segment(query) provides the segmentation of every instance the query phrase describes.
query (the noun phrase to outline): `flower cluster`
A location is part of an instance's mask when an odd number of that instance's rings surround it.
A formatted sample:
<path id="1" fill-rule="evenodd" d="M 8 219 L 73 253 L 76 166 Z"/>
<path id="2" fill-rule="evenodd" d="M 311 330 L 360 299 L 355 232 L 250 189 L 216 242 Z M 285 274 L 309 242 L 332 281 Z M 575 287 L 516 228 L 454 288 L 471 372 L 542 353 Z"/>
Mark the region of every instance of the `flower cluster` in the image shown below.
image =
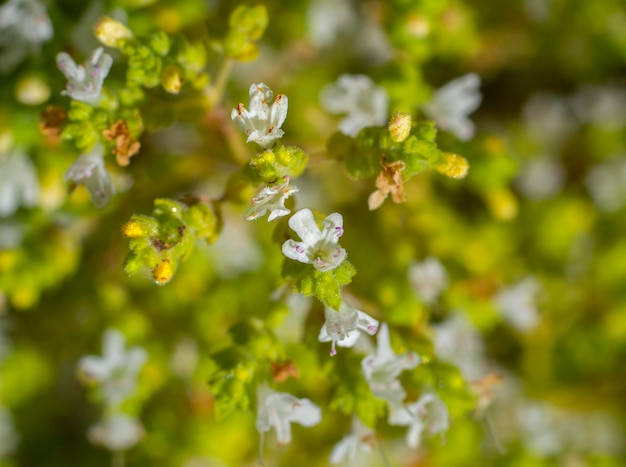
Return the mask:
<path id="1" fill-rule="evenodd" d="M 103 338 L 103 356 L 84 356 L 79 362 L 78 366 L 81 377 L 89 384 L 96 384 L 99 397 L 103 403 L 105 416 L 103 420 L 91 428 L 88 435 L 90 440 L 95 444 L 100 444 L 113 451 L 123 451 L 135 445 L 143 435 L 143 429 L 137 419 L 124 413 L 121 408 L 122 404 L 132 396 L 136 389 L 138 376 L 147 359 L 147 354 L 145 350 L 139 347 L 125 348 L 125 336 L 116 330 L 108 329 Z"/>
<path id="2" fill-rule="evenodd" d="M 346 250 L 339 245 L 338 240 L 343 234 L 343 216 L 338 213 L 329 214 L 324 221 L 322 231 L 318 226 L 310 209 L 302 209 L 295 213 L 289 220 L 289 226 L 297 233 L 301 240 L 300 242 L 290 239 L 283 244 L 282 251 L 286 257 L 304 263 L 311 264 L 318 270 L 324 272 L 336 268 L 347 256 Z"/>
<path id="3" fill-rule="evenodd" d="M 37 0 L 10 0 L 0 7 L 0 73 L 7 73 L 11 71 L 29 55 L 38 53 L 42 43 L 51 39 L 53 35 L 53 29 L 44 4 Z"/>
<path id="4" fill-rule="evenodd" d="M 68 80 L 65 91 L 62 91 L 61 95 L 67 95 L 73 99 L 94 105 L 99 103 L 102 89 L 103 82 L 108 74 L 113 63 L 112 57 L 104 52 L 102 46 L 93 52 L 89 60 L 84 65 L 77 65 L 71 57 L 66 53 L 62 52 L 57 55 L 57 66 L 63 73 Z"/>
<path id="5" fill-rule="evenodd" d="M 479 89 L 481 81 L 479 76 L 474 73 L 469 73 L 461 77 L 454 79 L 436 91 L 434 96 L 431 101 L 424 106 L 423 110 L 429 118 L 435 120 L 440 127 L 453 133 L 461 140 L 465 141 L 471 139 L 474 135 L 475 131 L 475 127 L 473 123 L 467 116 L 477 109 L 482 99 Z"/>
<path id="6" fill-rule="evenodd" d="M 342 301 L 338 311 L 326 306 L 325 309 L 325 316 L 326 320 L 320 331 L 318 339 L 321 342 L 325 342 L 332 341 L 331 356 L 336 355 L 336 345 L 343 347 L 352 347 L 356 343 L 360 336 L 360 331 L 364 331 L 368 334 L 373 335 L 378 331 L 379 322 L 362 311 L 353 308 Z"/>
<path id="7" fill-rule="evenodd" d="M 73 185 L 84 185 L 90 192 L 92 203 L 96 208 L 101 209 L 107 206 L 111 198 L 115 192 L 115 188 L 109 175 L 104 165 L 103 148 L 101 144 L 96 144 L 89 153 L 81 155 L 68 170 L 65 175 L 65 181 L 69 182 Z"/>
<path id="8" fill-rule="evenodd" d="M 256 426 L 257 430 L 261 435 L 261 440 L 259 454 L 259 462 L 262 466 L 263 435 L 272 428 L 276 430 L 277 439 L 280 444 L 290 443 L 292 438 L 291 431 L 291 423 L 297 423 L 303 426 L 310 427 L 316 425 L 321 421 L 321 412 L 320 408 L 307 399 L 299 399 L 288 393 L 280 393 L 272 391 L 266 384 L 258 386 L 257 395 L 257 401 L 258 407 L 257 411 Z"/>
<path id="9" fill-rule="evenodd" d="M 239 129 L 248 135 L 247 142 L 254 141 L 262 147 L 266 149 L 271 147 L 285 134 L 281 127 L 287 117 L 288 101 L 286 96 L 281 94 L 277 96 L 271 107 L 267 104 L 273 99 L 273 92 L 265 83 L 251 84 L 249 91 L 249 110 L 246 110 L 241 102 L 231 113 L 231 118 L 237 127 Z"/>
<path id="10" fill-rule="evenodd" d="M 340 121 L 339 126 L 340 131 L 351 136 L 356 136 L 364 127 L 386 125 L 388 113 L 388 97 L 386 92 L 382 87 L 375 85 L 367 75 L 341 75 L 336 83 L 328 85 L 322 89 L 320 100 L 323 107 L 329 112 L 335 114 L 348 114 L 345 118 Z"/>

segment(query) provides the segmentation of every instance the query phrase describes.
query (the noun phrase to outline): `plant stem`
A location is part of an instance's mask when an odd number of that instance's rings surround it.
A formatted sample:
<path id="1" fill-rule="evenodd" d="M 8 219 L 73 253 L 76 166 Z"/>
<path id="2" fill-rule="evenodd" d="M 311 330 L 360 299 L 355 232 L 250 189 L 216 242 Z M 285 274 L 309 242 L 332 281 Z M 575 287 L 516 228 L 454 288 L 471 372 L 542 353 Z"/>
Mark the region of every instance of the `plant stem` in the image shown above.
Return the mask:
<path id="1" fill-rule="evenodd" d="M 223 62 L 213 85 L 209 86 L 206 93 L 209 109 L 214 108 L 222 100 L 227 81 L 235 62 L 232 58 L 226 58 Z"/>
<path id="2" fill-rule="evenodd" d="M 112 463 L 112 467 L 123 467 L 125 466 L 125 462 L 124 451 L 118 450 L 120 451 L 115 451 L 113 452 Z"/>

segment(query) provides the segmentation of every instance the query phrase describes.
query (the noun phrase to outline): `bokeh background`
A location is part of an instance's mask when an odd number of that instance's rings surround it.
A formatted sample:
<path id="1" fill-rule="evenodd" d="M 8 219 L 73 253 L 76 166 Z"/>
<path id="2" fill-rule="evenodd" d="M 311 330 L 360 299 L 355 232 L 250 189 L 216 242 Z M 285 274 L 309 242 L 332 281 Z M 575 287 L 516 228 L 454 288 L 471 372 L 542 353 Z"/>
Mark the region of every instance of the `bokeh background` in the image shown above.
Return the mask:
<path id="1" fill-rule="evenodd" d="M 391 466 L 625 466 L 626 380 L 626 215 L 626 8 L 622 0 L 533 0 L 498 2 L 483 0 L 301 0 L 264 2 L 269 20 L 254 60 L 234 60 L 218 103 L 207 92 L 219 79 L 232 10 L 252 2 L 185 0 L 10 1 L 0 6 L 0 466 L 123 465 L 120 456 L 90 442 L 88 432 L 104 415 L 97 385 L 87 384 L 78 367 L 83 355 L 100 355 L 103 335 L 113 327 L 148 355 L 123 410 L 142 424 L 143 437 L 123 455 L 125 464 L 197 467 L 256 465 L 259 436 L 255 429 L 256 385 L 267 379 L 275 390 L 309 398 L 322 409 L 322 422 L 311 429 L 294 425 L 292 443 L 278 447 L 273 432 L 265 437 L 265 465 L 326 465 L 333 446 L 349 432 L 352 413 L 373 428 Z M 219 205 L 220 229 L 210 243 L 200 238 L 167 285 L 157 286 L 149 270 L 128 276 L 123 269 L 130 246 L 121 229 L 134 214 L 151 215 L 155 198 L 222 198 L 256 149 L 232 124 L 229 111 L 240 102 L 247 105 L 249 84 L 262 82 L 290 99 L 283 143 L 303 149 L 310 157 L 290 206 L 344 215 L 343 245 L 358 273 L 342 293 L 361 309 L 389 325 L 396 352 L 417 351 L 423 363 L 400 377 L 411 401 L 426 390 L 435 392 L 449 409 L 450 427 L 445 434 L 425 435 L 418 449 L 407 448 L 404 427 L 388 426 L 382 402 L 372 396 L 360 370 L 362 358 L 373 350 L 376 340 L 362 337 L 358 346 L 328 357 L 328 345 L 316 341 L 325 316 L 320 301 L 298 297 L 281 277 L 281 244 L 288 233 L 287 220 L 246 222 L 243 217 L 258 186 L 250 184 Z M 107 155 L 106 166 L 118 191 L 105 209 L 96 210 L 83 186 L 70 193 L 63 176 L 82 151 L 77 143 L 42 130 L 43 112 L 52 105 L 69 110 L 70 99 L 60 94 L 67 80 L 56 66 L 56 54 L 64 50 L 81 63 L 99 44 L 91 28 L 104 13 L 120 20 L 140 39 L 159 31 L 201 47 L 208 83 L 185 84 L 176 96 L 152 86 L 135 109 L 143 121 L 140 151 L 126 168 Z M 480 75 L 481 104 L 471 116 L 477 130 L 469 141 L 439 127 L 437 147 L 465 157 L 471 166 L 465 179 L 454 180 L 431 170 L 405 181 L 406 203 L 396 204 L 389 199 L 376 211 L 368 211 L 367 198 L 375 188 L 374 177 L 355 181 L 326 147 L 341 121 L 320 103 L 321 90 L 344 74 L 365 74 L 388 95 L 387 119 L 393 111 L 407 112 L 417 120 L 430 120 L 424 110 L 444 84 L 468 73 Z M 106 48 L 115 61 L 104 87 L 123 88 L 129 59 L 118 50 Z M 297 371 L 284 381 L 272 380 L 271 363 L 290 361 Z M 438 283 L 429 272 L 414 272 L 429 258 L 436 258 L 446 278 Z M 10 13 L 15 4 L 41 12 L 34 26 Z M 353 465 L 384 465 L 376 450 Z M 429 279 L 437 292 L 429 298 Z"/>

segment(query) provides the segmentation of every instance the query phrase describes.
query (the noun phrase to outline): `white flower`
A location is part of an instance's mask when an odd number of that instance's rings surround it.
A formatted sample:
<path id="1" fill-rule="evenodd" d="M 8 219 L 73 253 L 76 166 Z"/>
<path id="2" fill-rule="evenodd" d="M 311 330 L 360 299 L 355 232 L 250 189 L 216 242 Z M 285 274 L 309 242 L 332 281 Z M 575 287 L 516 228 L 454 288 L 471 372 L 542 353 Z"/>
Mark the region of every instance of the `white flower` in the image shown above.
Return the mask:
<path id="1" fill-rule="evenodd" d="M 338 240 L 343 234 L 343 216 L 338 213 L 329 214 L 324 221 L 321 232 L 314 219 L 311 209 L 303 209 L 296 212 L 289 220 L 289 225 L 303 241 L 299 242 L 289 239 L 282 246 L 282 253 L 289 258 L 304 263 L 311 264 L 320 271 L 325 272 L 335 268 L 346 258 L 346 251 L 338 244 Z"/>
<path id="2" fill-rule="evenodd" d="M 39 53 L 41 43 L 51 39 L 53 34 L 52 25 L 47 13 L 46 8 L 41 2 L 34 0 L 10 0 L 0 7 L 0 72 L 9 72 L 23 60 L 27 55 Z"/>
<path id="3" fill-rule="evenodd" d="M 100 47 L 93 52 L 90 59 L 85 65 L 77 65 L 71 57 L 66 53 L 62 52 L 58 54 L 56 59 L 58 68 L 61 70 L 68 80 L 65 91 L 60 94 L 69 96 L 73 99 L 84 102 L 88 104 L 96 104 L 99 102 L 104 79 L 108 74 L 113 62 L 112 56 L 102 52 L 104 48 Z"/>
<path id="4" fill-rule="evenodd" d="M 339 126 L 340 131 L 351 136 L 356 136 L 364 127 L 386 125 L 388 115 L 388 97 L 386 91 L 381 87 L 373 83 L 367 75 L 352 75 L 344 74 L 339 77 L 336 83 L 325 86 L 321 91 L 320 100 L 323 107 L 329 112 L 335 114 L 347 114 L 346 118 L 340 121 Z"/>
<path id="5" fill-rule="evenodd" d="M 547 157 L 540 156 L 529 160 L 521 169 L 517 179 L 516 184 L 519 189 L 527 198 L 532 199 L 541 200 L 548 199 L 556 195 L 561 189 L 563 185 L 565 177 L 564 169 L 558 162 Z"/>
<path id="6" fill-rule="evenodd" d="M 528 277 L 512 286 L 502 289 L 495 297 L 496 306 L 501 313 L 504 319 L 512 326 L 522 332 L 531 330 L 536 326 L 539 320 L 539 316 L 535 300 L 540 288 L 539 282 L 533 277 Z"/>
<path id="7" fill-rule="evenodd" d="M 136 419 L 122 413 L 116 413 L 106 416 L 102 421 L 90 428 L 88 435 L 90 441 L 94 444 L 101 445 L 112 451 L 121 451 L 129 449 L 137 443 L 144 435 L 144 431 L 140 422 Z"/>
<path id="8" fill-rule="evenodd" d="M 410 282 L 414 289 L 422 300 L 427 303 L 432 303 L 436 301 L 441 292 L 447 288 L 448 284 L 448 278 L 446 270 L 438 259 L 433 257 L 428 257 L 421 263 L 416 263 L 411 266 L 408 273 Z"/>
<path id="9" fill-rule="evenodd" d="M 421 444 L 422 434 L 425 431 L 431 434 L 443 433 L 449 429 L 449 415 L 446 405 L 435 395 L 430 393 L 421 396 L 419 400 L 414 403 L 395 408 L 395 412 L 390 413 L 389 421 L 390 425 L 409 426 L 406 439 L 407 443 L 410 448 L 416 448 Z"/>
<path id="10" fill-rule="evenodd" d="M 455 315 L 438 324 L 433 326 L 434 332 L 434 342 L 435 352 L 438 357 L 442 359 L 450 362 L 457 366 L 466 379 L 471 381 L 476 380 L 484 376 L 485 371 L 484 348 L 482 338 L 479 332 L 465 316 L 460 314 Z"/>
<path id="11" fill-rule="evenodd" d="M 357 310 L 342 302 L 338 311 L 326 306 L 325 311 L 326 322 L 322 327 L 318 338 L 320 342 L 325 342 L 332 341 L 332 348 L 330 354 L 332 356 L 336 355 L 336 345 L 343 347 L 352 347 L 357 341 L 360 336 L 359 330 L 364 331 L 373 336 L 378 330 L 379 322 L 360 310 Z"/>
<path id="12" fill-rule="evenodd" d="M 280 129 L 286 118 L 288 107 L 288 100 L 286 96 L 281 94 L 276 96 L 275 100 L 271 107 L 267 103 L 272 100 L 273 94 L 270 88 L 263 83 L 251 85 L 249 91 L 250 100 L 249 103 L 250 111 L 246 110 L 241 102 L 231 113 L 231 118 L 237 127 L 248 135 L 247 142 L 253 141 L 264 148 L 268 148 L 274 145 L 276 141 L 284 135 L 284 131 Z"/>
<path id="13" fill-rule="evenodd" d="M 68 170 L 63 178 L 66 182 L 70 181 L 75 184 L 84 184 L 90 193 L 92 202 L 96 208 L 103 209 L 109 202 L 111 197 L 116 192 L 114 186 L 104 166 L 103 148 L 99 143 L 88 153 L 81 155 Z"/>
<path id="14" fill-rule="evenodd" d="M 0 217 L 7 217 L 13 215 L 21 205 L 30 208 L 37 205 L 39 200 L 39 184 L 34 166 L 29 157 L 19 153 L 14 153 L 4 156 L 0 155 Z"/>
<path id="15" fill-rule="evenodd" d="M 100 384 L 100 394 L 108 405 L 118 405 L 135 391 L 137 377 L 147 358 L 147 352 L 142 347 L 133 347 L 127 350 L 125 348 L 125 336 L 117 330 L 108 329 L 103 338 L 103 356 L 85 356 L 79 362 L 79 369 L 82 375 L 89 381 L 94 381 Z"/>
<path id="16" fill-rule="evenodd" d="M 406 394 L 405 390 L 397 379 L 403 371 L 415 368 L 419 363 L 420 359 L 415 352 L 410 352 L 400 355 L 396 355 L 393 351 L 390 345 L 389 330 L 387 324 L 383 322 L 377 336 L 377 348 L 375 354 L 365 357 L 362 361 L 362 367 L 365 377 L 369 384 L 370 388 L 375 396 L 385 400 L 391 404 L 400 404 L 403 400 Z"/>
<path id="17" fill-rule="evenodd" d="M 256 428 L 260 433 L 264 433 L 268 431 L 273 427 L 276 431 L 278 443 L 285 444 L 291 442 L 291 423 L 298 423 L 304 426 L 309 427 L 318 424 L 321 420 L 321 412 L 320 408 L 307 399 L 299 399 L 287 393 L 279 393 L 271 391 L 267 385 L 264 384 L 258 387 L 258 409 L 256 423 Z"/>
<path id="18" fill-rule="evenodd" d="M 626 158 L 623 154 L 605 162 L 593 166 L 585 178 L 585 184 L 592 198 L 594 203 L 599 210 L 610 213 L 615 212 L 622 208 L 626 203 Z"/>
<path id="19" fill-rule="evenodd" d="M 376 444 L 376 436 L 375 431 L 363 425 L 356 416 L 352 418 L 352 427 L 351 434 L 346 436 L 338 443 L 333 448 L 329 460 L 331 464 L 342 464 L 348 462 L 354 464 L 357 458 L 357 454 L 360 452 L 367 454 L 372 453 Z M 359 459 L 359 465 L 363 465 L 365 459 Z"/>
<path id="20" fill-rule="evenodd" d="M 467 116 L 477 109 L 482 99 L 479 89 L 481 81 L 479 76 L 474 73 L 469 73 L 451 81 L 436 91 L 433 98 L 422 108 L 428 117 L 436 121 L 437 125 L 443 129 L 453 133 L 461 140 L 465 141 L 470 139 L 474 136 L 475 130 L 474 124 Z"/>
<path id="21" fill-rule="evenodd" d="M 264 187 L 260 192 L 251 199 L 252 207 L 245 215 L 247 220 L 254 220 L 265 215 L 269 210 L 268 223 L 278 217 L 288 215 L 291 211 L 285 207 L 285 200 L 289 198 L 292 194 L 299 191 L 297 187 L 293 186 L 289 186 L 290 180 L 286 175 L 284 183 L 277 185 Z"/>

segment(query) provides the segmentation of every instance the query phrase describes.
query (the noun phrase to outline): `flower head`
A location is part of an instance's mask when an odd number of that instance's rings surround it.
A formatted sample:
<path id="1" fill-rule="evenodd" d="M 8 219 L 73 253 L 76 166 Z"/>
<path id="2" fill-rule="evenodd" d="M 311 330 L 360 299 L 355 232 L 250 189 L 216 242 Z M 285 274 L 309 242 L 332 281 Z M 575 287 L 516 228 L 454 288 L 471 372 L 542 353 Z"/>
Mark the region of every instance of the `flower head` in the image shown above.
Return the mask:
<path id="1" fill-rule="evenodd" d="M 448 284 L 448 276 L 446 270 L 438 259 L 434 257 L 428 257 L 423 262 L 414 264 L 410 267 L 408 275 L 410 283 L 421 299 L 430 304 L 436 301 L 441 292 L 447 288 Z"/>
<path id="2" fill-rule="evenodd" d="M 101 145 L 97 144 L 88 154 L 84 154 L 80 156 L 65 174 L 64 181 L 69 181 L 76 185 L 84 184 L 91 194 L 91 198 L 93 205 L 99 209 L 104 208 L 109 202 L 110 198 L 115 192 L 114 186 L 104 166 L 103 149 Z"/>
<path id="3" fill-rule="evenodd" d="M 39 200 L 39 183 L 34 166 L 30 159 L 25 155 L 17 153 L 0 156 L 0 217 L 7 217 L 13 215 L 20 206 L 28 207 L 32 207 L 36 206 Z"/>
<path id="4" fill-rule="evenodd" d="M 497 307 L 506 321 L 512 326 L 521 331 L 528 331 L 534 328 L 538 324 L 539 316 L 535 300 L 540 288 L 539 282 L 534 277 L 527 277 L 513 286 L 505 288 L 498 293 L 495 299 Z"/>
<path id="5" fill-rule="evenodd" d="M 334 446 L 329 459 L 331 464 L 342 464 L 347 461 L 354 464 L 359 452 L 368 453 L 373 452 L 377 442 L 376 433 L 371 429 L 362 424 L 358 417 L 353 417 L 351 434 L 347 435 L 338 443 Z M 361 461 L 358 465 L 362 465 Z"/>
<path id="6" fill-rule="evenodd" d="M 94 444 L 101 445 L 113 451 L 121 451 L 129 449 L 137 443 L 144 435 L 144 431 L 140 422 L 136 419 L 119 412 L 108 415 L 96 425 L 90 428 L 88 435 L 90 441 Z"/>
<path id="7" fill-rule="evenodd" d="M 337 213 L 330 214 L 324 221 L 321 232 L 314 219 L 311 209 L 303 209 L 296 212 L 289 220 L 289 225 L 303 241 L 299 242 L 289 239 L 282 246 L 282 253 L 290 259 L 309 264 L 313 264 L 316 269 L 323 272 L 336 268 L 346 257 L 346 251 L 338 243 L 339 238 L 343 235 L 343 218 L 341 214 Z"/>
<path id="8" fill-rule="evenodd" d="M 422 395 L 418 401 L 414 403 L 395 408 L 395 412 L 390 415 L 390 425 L 409 426 L 407 434 L 407 445 L 412 448 L 417 448 L 421 442 L 422 434 L 425 431 L 430 434 L 442 433 L 448 430 L 449 426 L 449 415 L 446 405 L 435 394 L 430 393 Z"/>
<path id="9" fill-rule="evenodd" d="M 474 136 L 475 130 L 474 124 L 467 116 L 477 109 L 482 99 L 479 89 L 481 81 L 479 75 L 472 72 L 451 81 L 436 91 L 432 100 L 425 105 L 423 109 L 427 116 L 435 120 L 440 127 L 453 133 L 460 139 L 465 141 L 470 139 Z"/>
<path id="10" fill-rule="evenodd" d="M 100 101 L 100 96 L 104 79 L 108 74 L 113 62 L 112 56 L 104 53 L 102 46 L 93 52 L 90 59 L 85 65 L 77 65 L 71 57 L 66 53 L 62 52 L 57 55 L 57 66 L 61 70 L 68 80 L 65 91 L 60 94 L 69 96 L 73 99 L 84 102 L 88 104 L 96 104 Z"/>
<path id="11" fill-rule="evenodd" d="M 388 97 L 384 88 L 377 86 L 367 75 L 352 75 L 344 74 L 339 77 L 336 83 L 330 84 L 323 88 L 320 97 L 321 105 L 329 112 L 335 114 L 348 114 L 339 124 L 340 131 L 351 136 L 355 136 L 364 128 L 370 126 L 379 126 L 387 124 L 388 104 Z"/>
<path id="12" fill-rule="evenodd" d="M 390 346 L 389 331 L 387 324 L 383 322 L 377 336 L 377 349 L 375 353 L 364 358 L 362 362 L 362 367 L 366 380 L 367 380 L 374 395 L 391 403 L 400 404 L 403 400 L 406 394 L 404 389 L 397 379 L 402 371 L 415 368 L 419 364 L 420 358 L 415 352 L 411 352 L 400 355 L 396 355 Z"/>
<path id="13" fill-rule="evenodd" d="M 45 6 L 37 0 L 10 0 L 0 7 L 0 72 L 9 72 L 23 60 L 27 55 L 37 53 L 40 48 L 40 44 L 51 39 L 53 34 L 53 28 Z"/>
<path id="14" fill-rule="evenodd" d="M 284 444 L 291 442 L 291 430 L 290 423 L 298 423 L 304 426 L 309 427 L 318 424 L 321 420 L 321 412 L 320 408 L 307 399 L 299 399 L 287 393 L 279 393 L 271 391 L 268 386 L 265 384 L 258 387 L 258 409 L 256 423 L 257 430 L 261 433 L 268 432 L 272 427 L 276 430 L 278 442 Z"/>
<path id="15" fill-rule="evenodd" d="M 124 401 L 135 389 L 137 376 L 147 359 L 146 351 L 142 348 L 136 346 L 125 350 L 125 337 L 118 330 L 108 329 L 103 338 L 103 356 L 85 356 L 79 362 L 79 370 L 85 379 L 99 383 L 101 397 L 110 405 L 117 405 Z"/>
<path id="16" fill-rule="evenodd" d="M 326 306 L 325 311 L 326 322 L 322 327 L 318 338 L 320 342 L 325 342 L 332 341 L 332 348 L 330 354 L 332 356 L 336 355 L 336 345 L 343 347 L 352 347 L 357 341 L 360 336 L 359 329 L 373 336 L 378 330 L 379 322 L 360 310 L 357 310 L 342 302 L 338 311 Z"/>
<path id="17" fill-rule="evenodd" d="M 247 220 L 254 220 L 265 215 L 269 210 L 268 223 L 278 217 L 288 215 L 291 211 L 285 207 L 285 200 L 289 198 L 292 194 L 299 191 L 297 187 L 289 185 L 290 179 L 286 176 L 283 183 L 279 185 L 269 186 L 264 187 L 260 192 L 251 199 L 252 207 L 245 215 Z"/>
<path id="18" fill-rule="evenodd" d="M 267 104 L 272 100 L 273 94 L 271 89 L 263 83 L 251 85 L 249 92 L 250 99 L 249 103 L 250 111 L 246 110 L 241 102 L 231 113 L 231 118 L 237 127 L 248 135 L 247 142 L 253 141 L 265 148 L 270 148 L 284 135 L 284 131 L 280 128 L 286 119 L 288 107 L 288 100 L 286 96 L 281 94 L 277 96 L 271 107 Z"/>

